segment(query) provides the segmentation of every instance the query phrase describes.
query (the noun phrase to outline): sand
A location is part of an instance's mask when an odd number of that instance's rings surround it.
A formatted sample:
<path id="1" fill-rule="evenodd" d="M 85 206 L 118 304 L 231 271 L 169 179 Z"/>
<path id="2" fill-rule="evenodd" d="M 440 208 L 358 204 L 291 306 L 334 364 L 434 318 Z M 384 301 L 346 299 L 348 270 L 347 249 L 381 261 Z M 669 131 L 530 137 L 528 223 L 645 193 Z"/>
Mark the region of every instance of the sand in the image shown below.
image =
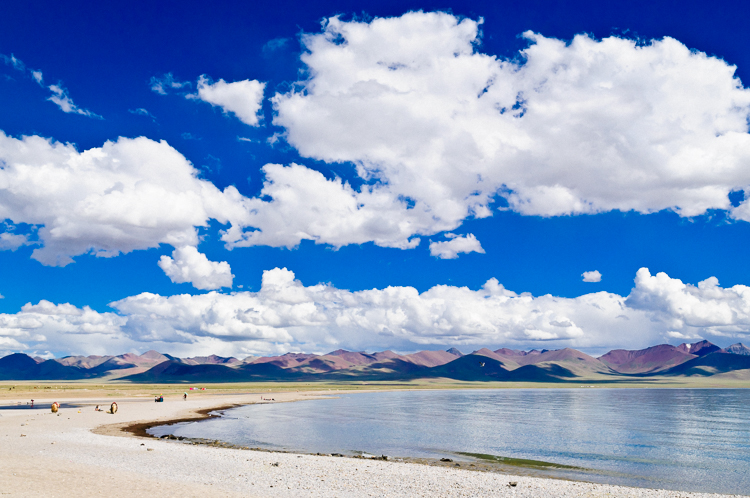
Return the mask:
<path id="1" fill-rule="evenodd" d="M 197 394 L 184 401 L 178 396 L 166 397 L 164 403 L 154 403 L 152 398 L 118 400 L 118 413 L 94 412 L 96 403 L 109 408 L 112 398 L 65 398 L 58 394 L 56 399 L 64 404 L 58 415 L 50 413 L 49 404 L 53 399 L 37 400 L 37 409 L 15 404 L 21 400 L 5 398 L 0 401 L 0 496 L 73 495 L 79 497 L 98 496 L 107 493 L 123 496 L 225 496 L 344 497 L 380 496 L 385 497 L 461 497 L 484 496 L 541 497 L 607 496 L 648 497 L 696 497 L 716 495 L 633 488 L 510 475 L 407 463 L 297 454 L 250 451 L 197 445 L 137 436 L 122 429 L 134 424 L 194 417 L 209 408 L 260 402 L 261 396 L 285 402 L 319 397 L 320 393 L 263 393 L 223 395 Z"/>

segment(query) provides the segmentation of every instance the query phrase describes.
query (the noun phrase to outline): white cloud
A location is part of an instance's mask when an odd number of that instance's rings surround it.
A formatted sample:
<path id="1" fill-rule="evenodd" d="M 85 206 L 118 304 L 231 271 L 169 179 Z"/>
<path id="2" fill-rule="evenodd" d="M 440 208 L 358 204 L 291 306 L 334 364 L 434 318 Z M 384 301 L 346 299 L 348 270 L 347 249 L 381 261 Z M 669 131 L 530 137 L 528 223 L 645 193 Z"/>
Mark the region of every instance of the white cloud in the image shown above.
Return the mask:
<path id="1" fill-rule="evenodd" d="M 365 188 L 358 192 L 339 179 L 328 180 L 321 173 L 297 164 L 287 166 L 268 164 L 262 168 L 265 178 L 263 189 L 258 197 L 246 200 L 248 214 L 243 226 L 257 228 L 251 231 L 243 231 L 238 224 L 225 231 L 222 238 L 229 247 L 238 247 L 260 245 L 295 247 L 302 240 L 310 240 L 338 247 L 354 243 L 364 243 L 372 241 L 380 246 L 406 249 L 416 247 L 420 239 L 410 237 L 432 222 L 430 213 L 422 209 L 407 209 L 406 203 L 390 195 L 386 188 L 369 189 Z"/>
<path id="2" fill-rule="evenodd" d="M 665 272 L 652 276 L 647 268 L 642 268 L 636 273 L 635 286 L 627 300 L 627 305 L 632 308 L 647 311 L 652 317 L 674 331 L 692 337 L 705 333 L 717 336 L 750 334 L 750 287 L 743 285 L 736 285 L 730 288 L 721 288 L 717 278 L 711 277 L 699 283 L 695 286 L 670 277 Z"/>
<path id="3" fill-rule="evenodd" d="M 255 347 L 254 352 L 283 351 L 295 349 L 320 351 L 341 346 L 357 349 L 390 348 L 408 349 L 430 344 L 464 344 L 479 345 L 531 343 L 543 341 L 547 344 L 586 344 L 601 340 L 602 330 L 612 331 L 612 326 L 625 330 L 626 322 L 613 317 L 623 313 L 621 296 L 603 293 L 588 295 L 574 300 L 544 296 L 537 298 L 508 291 L 491 278 L 479 291 L 447 286 L 437 286 L 421 294 L 411 287 L 394 287 L 352 292 L 321 284 L 304 287 L 288 269 L 277 269 L 264 272 L 260 292 L 236 292 L 230 295 L 213 292 L 196 296 L 185 295 L 166 297 L 146 293 L 116 302 L 111 305 L 129 318 L 125 330 L 137 340 L 188 341 L 193 337 L 208 337 L 238 343 L 238 347 Z M 610 320 L 616 322 L 604 329 L 599 325 Z M 589 337 L 585 334 L 582 325 L 591 330 Z"/>
<path id="4" fill-rule="evenodd" d="M 285 139 L 304 156 L 329 162 L 354 161 L 359 177 L 370 180 L 366 195 L 388 205 L 409 198 L 409 205 L 378 217 L 385 224 L 399 229 L 387 234 L 372 232 L 369 239 L 405 241 L 412 235 L 428 235 L 457 228 L 467 217 L 486 217 L 495 194 L 505 197 L 511 210 L 528 215 L 551 216 L 621 210 L 648 213 L 671 208 L 682 216 L 697 216 L 711 209 L 732 209 L 727 193 L 750 185 L 750 136 L 747 132 L 750 94 L 735 76 L 735 68 L 724 61 L 690 49 L 671 37 L 644 43 L 613 37 L 599 41 L 581 34 L 568 43 L 529 32 L 524 34 L 531 44 L 513 60 L 502 60 L 478 51 L 478 22 L 441 13 L 410 13 L 400 17 L 361 22 L 329 18 L 322 33 L 303 36 L 307 80 L 298 82 L 289 93 L 274 95 L 275 124 L 286 128 Z M 364 211 L 369 209 L 356 192 L 340 188 L 339 197 L 346 195 Z M 750 220 L 750 202 L 743 202 L 731 215 Z M 327 237 L 346 244 L 345 232 Z M 348 243 L 360 241 L 363 235 L 355 231 Z"/>
<path id="5" fill-rule="evenodd" d="M 13 67 L 17 71 L 24 73 L 32 78 L 38 85 L 43 86 L 43 76 L 41 71 L 32 69 L 27 67 L 21 60 L 17 58 L 12 54 L 9 56 L 0 53 L 0 60 L 4 61 L 6 65 Z"/>
<path id="6" fill-rule="evenodd" d="M 53 102 L 65 113 L 74 113 L 98 119 L 104 119 L 99 115 L 88 110 L 82 109 L 75 105 L 68 93 L 67 89 L 63 88 L 61 82 L 56 85 L 50 85 L 46 87 L 53 94 L 46 99 Z M 0 60 L 4 61 L 6 65 L 9 65 L 34 80 L 39 86 L 44 87 L 43 74 L 41 70 L 36 70 L 29 68 L 19 59 L 12 54 L 8 56 L 0 53 Z"/>
<path id="7" fill-rule="evenodd" d="M 219 107 L 227 114 L 232 113 L 244 123 L 253 126 L 259 126 L 259 113 L 262 103 L 265 84 L 255 80 L 245 80 L 228 83 L 221 79 L 213 83 L 207 76 L 203 75 L 199 79 L 197 85 L 197 94 L 188 95 L 189 98 L 198 99 Z"/>
<path id="8" fill-rule="evenodd" d="M 165 74 L 161 77 L 151 77 L 149 84 L 152 91 L 161 95 L 165 95 L 170 91 L 193 86 L 190 82 L 183 82 L 176 80 L 171 72 Z"/>
<path id="9" fill-rule="evenodd" d="M 583 282 L 594 282 L 592 283 L 600 282 L 602 277 L 601 273 L 597 270 L 593 270 L 595 271 L 588 271 L 584 272 L 581 276 L 582 276 Z"/>
<path id="10" fill-rule="evenodd" d="M 0 349 L 19 350 L 40 349 L 30 345 L 44 344 L 46 349 L 61 351 L 92 351 L 105 352 L 110 347 L 124 346 L 127 341 L 120 328 L 126 323 L 126 319 L 114 313 L 98 313 L 87 306 L 79 308 L 69 304 L 56 305 L 48 301 L 42 300 L 37 305 L 25 304 L 18 314 L 0 314 Z"/>
<path id="11" fill-rule="evenodd" d="M 47 88 L 53 93 L 47 100 L 52 102 L 59 106 L 62 111 L 66 113 L 73 113 L 98 119 L 103 119 L 103 117 L 88 110 L 82 109 L 75 105 L 69 95 L 67 90 L 58 84 L 59 85 L 51 85 Z"/>
<path id="12" fill-rule="evenodd" d="M 211 290 L 226 287 L 232 287 L 233 276 L 230 266 L 227 262 L 217 262 L 209 261 L 207 257 L 192 246 L 175 248 L 171 257 L 165 255 L 161 256 L 158 265 L 174 283 L 191 283 L 195 288 L 203 290 Z"/>
<path id="13" fill-rule="evenodd" d="M 6 65 L 10 65 L 15 69 L 22 72 L 26 72 L 26 67 L 24 63 L 18 59 L 12 54 L 9 56 L 0 53 L 0 58 L 4 61 Z"/>
<path id="14" fill-rule="evenodd" d="M 17 139 L 0 132 L 0 161 L 5 165 L 0 171 L 0 219 L 40 226 L 36 233 L 40 247 L 34 250 L 32 257 L 47 265 L 68 265 L 74 256 L 86 253 L 107 257 L 166 244 L 176 247 L 197 246 L 198 238 L 195 227 L 207 225 L 209 219 L 215 219 L 221 223 L 229 223 L 246 217 L 242 196 L 231 185 L 222 192 L 209 182 L 198 178 L 198 172 L 184 157 L 165 142 L 157 142 L 144 138 L 129 139 L 121 138 L 114 142 L 107 142 L 101 147 L 79 152 L 71 144 L 62 144 L 36 136 Z M 21 239 L 12 239 L 16 245 Z"/>
<path id="15" fill-rule="evenodd" d="M 459 253 L 467 253 L 475 252 L 484 254 L 485 252 L 480 243 L 472 233 L 465 236 L 460 236 L 450 233 L 444 235 L 451 240 L 440 242 L 433 242 L 429 244 L 430 254 L 441 259 L 456 259 Z"/>
<path id="16" fill-rule="evenodd" d="M 28 236 L 23 234 L 15 234 L 8 232 L 0 233 L 0 250 L 10 250 L 14 251 L 20 247 L 29 244 Z"/>
<path id="17" fill-rule="evenodd" d="M 728 337 L 750 336 L 750 288 L 742 286 L 722 290 L 710 279 L 696 287 L 676 285 L 679 281 L 660 275 L 674 286 L 655 286 L 647 277 L 648 269 L 641 269 L 636 276 L 635 287 L 628 297 L 600 291 L 575 298 L 519 294 L 506 289 L 493 277 L 480 290 L 440 285 L 421 293 L 411 287 L 391 287 L 353 292 L 323 284 L 304 286 L 290 270 L 278 268 L 264 272 L 259 292 L 216 293 L 166 297 L 144 293 L 111 304 L 129 319 L 125 328 L 134 340 L 190 341 L 197 337 L 236 343 L 235 347 L 246 353 L 286 352 L 291 350 L 324 351 L 341 347 L 359 350 L 394 349 L 411 350 L 431 345 L 538 347 L 552 348 L 565 347 L 606 349 L 646 347 L 675 339 L 703 337 L 726 343 Z M 673 299 L 687 288 L 695 300 L 678 306 L 662 305 L 657 297 L 662 287 L 669 288 Z M 716 300 L 733 313 L 721 312 Z M 686 320 L 685 313 L 698 315 Z M 641 306 L 644 301 L 651 303 L 650 307 Z"/>
<path id="18" fill-rule="evenodd" d="M 89 354 L 155 349 L 165 352 L 190 355 L 211 353 L 236 355 L 281 353 L 293 350 L 324 352 L 340 347 L 357 350 L 379 350 L 390 348 L 406 351 L 436 346 L 551 348 L 571 347 L 601 351 L 617 348 L 637 349 L 668 341 L 680 341 L 706 338 L 723 344 L 750 336 L 750 287 L 721 288 L 713 277 L 694 287 L 662 274 L 652 277 L 646 268 L 639 270 L 629 297 L 600 291 L 573 298 L 519 294 L 506 289 L 493 277 L 480 290 L 440 285 L 421 293 L 411 287 L 393 287 L 352 292 L 324 284 L 304 286 L 290 270 L 278 268 L 264 272 L 260 291 L 164 296 L 145 292 L 110 304 L 118 313 L 100 313 L 90 309 L 42 301 L 36 305 L 26 304 L 18 314 L 0 314 L 0 349 L 65 351 Z"/>

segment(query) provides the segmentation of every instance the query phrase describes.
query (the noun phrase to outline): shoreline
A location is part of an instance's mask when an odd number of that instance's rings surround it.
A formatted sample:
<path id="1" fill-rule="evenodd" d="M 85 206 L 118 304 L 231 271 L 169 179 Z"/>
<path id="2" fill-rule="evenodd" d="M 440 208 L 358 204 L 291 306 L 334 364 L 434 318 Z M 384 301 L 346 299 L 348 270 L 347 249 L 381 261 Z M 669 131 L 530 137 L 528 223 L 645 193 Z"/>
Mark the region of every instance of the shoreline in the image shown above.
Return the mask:
<path id="1" fill-rule="evenodd" d="M 174 444 L 145 433 L 148 427 L 209 418 L 232 407 L 258 403 L 257 397 L 273 394 L 276 403 L 326 397 L 336 392 L 307 392 L 279 393 L 265 391 L 241 394 L 199 395 L 187 401 L 169 399 L 164 403 L 154 403 L 151 395 L 117 399 L 120 410 L 114 415 L 93 411 L 94 404 L 103 404 L 95 399 L 77 399 L 56 395 L 71 406 L 54 415 L 45 409 L 0 405 L 0 468 L 5 469 L 2 493 L 18 496 L 30 496 L 75 483 L 78 497 L 98 496 L 112 491 L 113 486 L 129 496 L 151 496 L 156 488 L 161 494 L 189 496 L 352 496 L 513 496 L 536 497 L 573 496 L 714 497 L 721 495 L 628 487 L 523 475 L 520 467 L 515 473 L 483 472 L 469 466 L 427 465 L 423 462 L 374 460 L 363 458 L 345 458 L 273 451 L 244 451 L 218 446 L 195 444 Z"/>
<path id="2" fill-rule="evenodd" d="M 222 413 L 212 414 L 212 412 L 222 412 L 226 410 L 243 406 L 248 406 L 245 404 L 228 404 L 230 405 L 220 406 L 213 408 L 196 409 L 193 416 L 189 416 L 163 421 L 138 422 L 119 428 L 122 432 L 128 433 L 134 437 L 153 438 L 159 439 L 152 435 L 147 433 L 147 430 L 154 427 L 165 425 L 172 425 L 185 422 L 195 422 L 208 419 L 220 417 Z M 94 433 L 106 434 L 109 435 L 105 425 L 93 429 Z"/>
<path id="3" fill-rule="evenodd" d="M 464 458 L 456 461 L 452 459 L 446 461 L 438 458 L 380 455 L 351 455 L 340 453 L 331 453 L 309 452 L 293 450 L 281 450 L 235 444 L 227 441 L 197 438 L 157 436 L 147 433 L 148 429 L 155 427 L 170 426 L 185 422 L 195 422 L 221 417 L 224 411 L 239 407 L 262 403 L 253 402 L 244 404 L 230 404 L 194 410 L 189 416 L 167 420 L 140 422 L 124 426 L 116 424 L 101 426 L 91 430 L 95 433 L 106 435 L 111 435 L 111 428 L 117 428 L 120 432 L 119 436 L 172 441 L 178 441 L 182 444 L 202 445 L 237 450 L 287 454 L 388 461 L 394 463 L 407 463 L 437 467 L 459 467 L 465 470 L 476 472 L 493 472 L 512 476 L 520 474 L 526 476 L 548 479 L 556 479 L 577 482 L 590 482 L 580 479 L 552 475 L 531 466 L 490 463 L 453 452 L 456 458 Z M 538 462 L 549 465 L 551 470 L 563 469 L 567 466 L 559 467 L 552 463 L 546 462 Z M 294 399 L 286 402 L 306 401 L 304 399 Z M 328 395 L 324 399 L 332 399 Z"/>

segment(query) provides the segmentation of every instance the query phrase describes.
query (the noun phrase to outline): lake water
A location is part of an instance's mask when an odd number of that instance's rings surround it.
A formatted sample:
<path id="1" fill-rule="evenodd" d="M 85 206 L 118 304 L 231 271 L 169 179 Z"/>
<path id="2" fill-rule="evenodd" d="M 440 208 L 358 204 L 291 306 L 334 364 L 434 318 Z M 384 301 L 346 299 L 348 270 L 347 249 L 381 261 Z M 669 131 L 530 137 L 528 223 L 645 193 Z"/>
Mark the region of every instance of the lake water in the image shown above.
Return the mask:
<path id="1" fill-rule="evenodd" d="M 542 461 L 581 469 L 536 469 L 537 474 L 614 484 L 674 490 L 750 494 L 750 389 L 589 389 L 528 389 L 413 391 L 343 394 L 338 398 L 287 403 L 250 405 L 226 411 L 221 418 L 150 429 L 151 433 L 220 440 L 240 445 L 313 453 L 365 453 L 395 457 L 451 458 L 456 461 L 471 460 L 460 452 Z"/>

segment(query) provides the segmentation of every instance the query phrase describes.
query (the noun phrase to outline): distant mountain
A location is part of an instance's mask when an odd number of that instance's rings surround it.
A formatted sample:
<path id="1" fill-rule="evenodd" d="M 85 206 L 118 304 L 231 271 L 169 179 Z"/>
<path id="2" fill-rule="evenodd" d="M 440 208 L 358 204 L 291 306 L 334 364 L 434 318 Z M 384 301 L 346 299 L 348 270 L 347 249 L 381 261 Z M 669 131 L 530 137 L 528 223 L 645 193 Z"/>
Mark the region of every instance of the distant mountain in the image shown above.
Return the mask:
<path id="1" fill-rule="evenodd" d="M 750 356 L 717 351 L 703 356 L 697 357 L 663 372 L 665 375 L 696 376 L 707 376 L 740 370 L 750 369 Z"/>
<path id="2" fill-rule="evenodd" d="M 54 360 L 65 366 L 71 366 L 88 369 L 93 368 L 113 358 L 113 356 L 97 356 L 94 355 L 90 356 L 69 356 Z"/>
<path id="3" fill-rule="evenodd" d="M 188 358 L 182 359 L 183 363 L 195 365 L 203 364 L 224 365 L 233 365 L 241 363 L 237 358 L 231 357 L 223 357 L 211 354 L 213 355 L 207 356 L 199 356 Z"/>
<path id="4" fill-rule="evenodd" d="M 698 356 L 703 356 L 720 350 L 719 347 L 705 340 L 690 344 L 684 343 L 677 347 L 681 349 L 687 353 Z"/>
<path id="5" fill-rule="evenodd" d="M 697 356 L 689 353 L 690 348 L 677 347 L 666 344 L 662 344 L 641 350 L 632 351 L 628 350 L 613 350 L 600 357 L 599 360 L 614 370 L 621 373 L 634 374 L 654 373 L 665 370 L 690 360 Z"/>
<path id="6" fill-rule="evenodd" d="M 448 363 L 463 355 L 452 347 L 449 351 L 424 351 L 400 357 L 400 359 L 422 366 L 429 367 L 434 367 Z M 456 354 L 450 350 L 452 350 L 459 353 Z"/>
<path id="7" fill-rule="evenodd" d="M 0 358 L 0 380 L 22 380 L 27 378 L 26 376 L 28 372 L 35 371 L 38 364 L 34 359 L 25 354 L 20 353 L 16 353 Z"/>
<path id="8" fill-rule="evenodd" d="M 726 348 L 721 351 L 728 353 L 742 355 L 746 356 L 750 356 L 750 348 L 749 348 L 741 343 L 737 343 Z"/>
<path id="9" fill-rule="evenodd" d="M 289 353 L 270 357 L 250 357 L 242 361 L 235 358 L 214 355 L 179 358 L 152 350 L 140 355 L 129 353 L 116 356 L 70 356 L 58 359 L 40 361 L 19 353 L 0 358 L 0 380 L 67 380 L 94 379 L 157 383 L 207 382 L 300 381 L 398 381 L 441 378 L 465 381 L 552 382 L 604 381 L 636 377 L 733 375 L 737 378 L 750 377 L 750 348 L 739 343 L 722 350 L 706 340 L 675 346 L 664 344 L 640 350 L 613 350 L 597 359 L 574 349 L 524 351 L 504 348 L 493 351 L 485 347 L 466 355 L 454 348 L 444 351 L 425 351 L 404 355 L 388 351 L 369 353 L 339 349 L 326 354 Z"/>
<path id="10" fill-rule="evenodd" d="M 246 380 L 239 371 L 223 365 L 204 364 L 190 365 L 180 362 L 172 360 L 167 360 L 153 367 L 145 372 L 124 377 L 123 380 L 128 380 L 134 382 L 165 383 L 200 382 L 229 382 Z"/>
<path id="11" fill-rule="evenodd" d="M 476 352 L 471 354 L 463 356 L 443 365 L 431 368 L 422 374 L 426 377 L 430 377 L 445 378 L 466 381 L 500 381 L 507 380 L 510 370 L 498 359 Z"/>
<path id="12" fill-rule="evenodd" d="M 53 360 L 48 360 L 38 363 L 32 358 L 25 354 L 15 353 L 0 359 L 0 380 L 75 380 L 86 378 L 87 374 L 85 369 L 63 365 Z"/>

